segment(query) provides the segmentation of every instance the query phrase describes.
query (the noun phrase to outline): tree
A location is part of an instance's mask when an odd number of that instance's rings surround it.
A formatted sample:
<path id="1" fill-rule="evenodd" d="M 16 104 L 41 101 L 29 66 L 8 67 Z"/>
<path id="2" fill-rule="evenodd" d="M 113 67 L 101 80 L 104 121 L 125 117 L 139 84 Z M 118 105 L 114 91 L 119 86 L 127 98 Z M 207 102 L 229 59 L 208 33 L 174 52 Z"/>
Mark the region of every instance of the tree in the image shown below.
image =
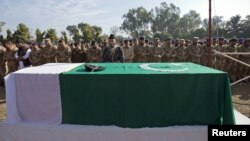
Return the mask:
<path id="1" fill-rule="evenodd" d="M 101 40 L 101 37 L 100 37 L 102 33 L 102 28 L 97 26 L 92 26 L 93 31 L 92 29 L 93 34 L 92 32 L 94 40 L 97 40 L 95 41 L 100 40 Z"/>
<path id="2" fill-rule="evenodd" d="M 187 38 L 189 35 L 200 27 L 201 21 L 200 14 L 199 14 L 195 11 L 194 10 L 190 10 L 189 13 L 188 13 L 184 15 L 183 16 L 180 20 L 179 26 L 180 32 L 182 37 Z"/>
<path id="3" fill-rule="evenodd" d="M 177 28 L 179 23 L 180 17 L 180 8 L 175 6 L 175 5 L 171 3 L 169 6 L 166 2 L 162 2 L 160 5 L 160 7 L 155 7 L 154 12 L 155 10 L 155 16 L 153 17 L 151 29 L 152 29 L 153 33 L 162 32 L 169 33 L 175 37 L 178 37 L 180 33 L 179 32 L 178 28 Z"/>
<path id="4" fill-rule="evenodd" d="M 52 29 L 48 29 L 45 35 L 45 38 L 49 38 L 52 42 L 56 42 L 58 38 L 56 32 L 56 30 L 51 28 Z"/>
<path id="5" fill-rule="evenodd" d="M 242 26 L 243 28 L 243 24 L 241 20 L 241 16 L 239 15 L 235 15 L 237 16 L 232 16 L 228 22 L 226 24 L 226 29 L 229 35 L 231 35 L 231 37 L 238 37 L 243 33 Z"/>
<path id="6" fill-rule="evenodd" d="M 0 32 L 2 32 L 2 28 L 5 24 L 5 22 L 0 21 Z"/>
<path id="7" fill-rule="evenodd" d="M 44 36 L 46 32 L 45 31 L 43 32 L 42 33 L 38 27 L 36 30 L 36 42 L 39 43 L 43 42 Z"/>
<path id="8" fill-rule="evenodd" d="M 14 32 L 13 36 L 13 40 L 16 42 L 29 42 L 31 37 L 29 29 L 25 24 L 21 23 L 17 26 L 17 30 Z"/>
<path id="9" fill-rule="evenodd" d="M 243 20 L 242 21 L 242 27 L 243 33 L 240 35 L 245 38 L 249 38 L 250 36 L 250 15 L 247 15 L 245 19 Z"/>
<path id="10" fill-rule="evenodd" d="M 13 41 L 13 35 L 10 29 L 8 29 L 6 30 L 7 36 L 6 37 L 6 41 Z"/>
<path id="11" fill-rule="evenodd" d="M 88 42 L 92 41 L 94 37 L 93 36 L 93 30 L 91 26 L 89 24 L 85 23 L 79 23 L 78 26 L 78 30 L 79 28 L 82 34 L 82 37 L 83 41 Z"/>
<path id="12" fill-rule="evenodd" d="M 153 15 L 152 11 L 148 11 L 144 8 L 143 7 L 139 7 L 136 9 L 131 9 L 127 12 L 129 13 L 124 14 L 122 17 L 124 20 L 121 26 L 121 29 L 135 38 L 136 37 L 142 36 L 144 32 L 149 30 L 149 25 L 152 19 Z"/>
<path id="13" fill-rule="evenodd" d="M 75 42 L 79 42 L 81 39 L 82 38 L 79 31 L 78 27 L 75 25 L 70 25 L 66 27 L 66 30 L 69 32 L 70 36 L 74 36 L 72 38 Z"/>
<path id="14" fill-rule="evenodd" d="M 112 26 L 110 29 L 110 33 L 116 35 L 120 32 L 120 28 L 117 26 Z"/>
<path id="15" fill-rule="evenodd" d="M 60 33 L 62 34 L 62 38 L 65 42 L 66 44 L 68 42 L 68 38 L 66 33 L 67 32 L 63 31 Z"/>

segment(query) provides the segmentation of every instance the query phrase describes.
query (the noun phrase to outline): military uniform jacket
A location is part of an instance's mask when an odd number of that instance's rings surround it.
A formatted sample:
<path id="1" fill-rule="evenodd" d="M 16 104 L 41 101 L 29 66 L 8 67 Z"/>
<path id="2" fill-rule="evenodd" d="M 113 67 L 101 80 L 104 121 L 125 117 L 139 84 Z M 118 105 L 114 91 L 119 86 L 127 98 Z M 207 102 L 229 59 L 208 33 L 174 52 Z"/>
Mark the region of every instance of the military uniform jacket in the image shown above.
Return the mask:
<path id="1" fill-rule="evenodd" d="M 110 47 L 106 47 L 103 52 L 102 58 L 103 62 L 121 62 L 125 61 L 122 59 L 124 59 L 123 55 L 124 57 L 123 51 L 121 47 L 116 47 L 112 48 Z"/>

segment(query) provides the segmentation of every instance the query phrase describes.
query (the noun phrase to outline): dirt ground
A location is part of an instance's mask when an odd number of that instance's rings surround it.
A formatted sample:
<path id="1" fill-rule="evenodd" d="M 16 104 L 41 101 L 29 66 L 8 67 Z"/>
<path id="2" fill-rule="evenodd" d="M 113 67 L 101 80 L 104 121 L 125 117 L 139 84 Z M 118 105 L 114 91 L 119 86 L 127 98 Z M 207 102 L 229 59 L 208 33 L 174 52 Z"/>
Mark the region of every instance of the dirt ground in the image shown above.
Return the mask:
<path id="1" fill-rule="evenodd" d="M 237 110 L 246 116 L 250 118 L 250 83 L 241 83 L 243 84 L 238 84 L 234 86 L 232 86 L 232 99 L 234 107 Z M 5 89 L 2 87 L 0 87 L 0 121 L 6 119 L 6 110 Z"/>

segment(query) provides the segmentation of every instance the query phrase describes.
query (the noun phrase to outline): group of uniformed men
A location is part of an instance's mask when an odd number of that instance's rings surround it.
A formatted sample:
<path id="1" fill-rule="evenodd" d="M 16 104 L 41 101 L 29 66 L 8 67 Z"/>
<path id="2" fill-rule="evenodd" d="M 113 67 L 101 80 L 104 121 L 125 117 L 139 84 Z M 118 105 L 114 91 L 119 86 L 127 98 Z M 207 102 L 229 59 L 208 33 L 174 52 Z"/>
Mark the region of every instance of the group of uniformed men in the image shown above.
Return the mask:
<path id="1" fill-rule="evenodd" d="M 7 74 L 28 66 L 36 66 L 47 63 L 67 63 L 74 62 L 72 63 L 89 62 L 191 62 L 203 65 L 208 66 L 209 48 L 209 43 L 208 39 L 202 43 L 197 36 L 191 40 L 193 41 L 181 39 L 173 42 L 171 37 L 167 38 L 162 42 L 157 38 L 153 39 L 153 42 L 149 42 L 145 37 L 140 37 L 139 39 L 129 40 L 125 39 L 117 44 L 114 35 L 111 34 L 109 38 L 103 42 L 98 44 L 93 40 L 90 45 L 77 42 L 73 44 L 66 44 L 64 40 L 59 40 L 57 46 L 52 43 L 50 39 L 45 39 L 45 44 L 38 44 L 34 42 L 27 44 L 20 42 L 16 44 L 9 42 L 5 43 L 4 46 L 0 46 L 0 59 L 1 65 L 0 69 L 1 79 Z M 212 52 L 212 65 L 211 67 L 228 72 L 232 81 L 243 77 L 250 74 L 250 69 L 236 62 L 216 54 Z M 236 38 L 230 39 L 228 43 L 224 38 L 213 38 L 211 46 L 212 50 L 216 50 L 220 52 L 250 52 L 250 38 L 240 42 Z M 233 55 L 238 59 L 249 64 L 250 62 L 250 55 Z"/>

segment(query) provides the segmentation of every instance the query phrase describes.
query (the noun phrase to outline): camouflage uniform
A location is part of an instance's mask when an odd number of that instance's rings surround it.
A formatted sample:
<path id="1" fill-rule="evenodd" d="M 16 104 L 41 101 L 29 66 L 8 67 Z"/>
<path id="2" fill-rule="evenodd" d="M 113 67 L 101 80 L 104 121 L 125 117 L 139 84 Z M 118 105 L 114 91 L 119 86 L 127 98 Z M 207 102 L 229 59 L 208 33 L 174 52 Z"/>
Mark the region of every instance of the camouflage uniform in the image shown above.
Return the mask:
<path id="1" fill-rule="evenodd" d="M 134 51 L 132 47 L 123 47 L 124 57 L 124 62 L 132 63 L 131 62 L 133 61 L 134 55 Z"/>
<path id="2" fill-rule="evenodd" d="M 228 72 L 232 81 L 235 81 L 236 79 L 237 63 L 234 61 L 228 58 L 225 58 L 224 68 L 226 72 Z M 237 50 L 236 46 L 231 44 L 230 44 L 225 48 L 225 52 L 236 52 Z"/>
<path id="3" fill-rule="evenodd" d="M 65 45 L 64 46 L 58 47 L 58 50 L 57 48 L 55 55 L 56 53 L 55 57 L 56 55 L 56 59 L 58 63 L 70 63 L 71 61 L 71 50 L 69 46 Z"/>
<path id="4" fill-rule="evenodd" d="M 88 51 L 89 61 L 92 62 L 100 62 L 101 61 L 102 51 L 100 47 L 91 47 Z"/>
<path id="5" fill-rule="evenodd" d="M 5 54 L 6 50 L 3 46 L 0 46 L 0 82 L 2 85 L 4 81 L 3 77 L 4 79 L 6 69 L 5 68 L 5 64 L 3 60 L 4 52 Z"/>
<path id="6" fill-rule="evenodd" d="M 164 57 L 164 51 L 162 47 L 160 46 L 156 46 L 152 47 L 150 51 L 152 53 L 150 53 L 152 57 L 152 62 L 161 62 L 162 60 L 163 55 Z"/>
<path id="7" fill-rule="evenodd" d="M 244 65 L 241 64 L 236 67 L 239 68 L 237 72 L 239 78 L 242 78 L 247 76 L 250 75 L 250 68 Z M 237 51 L 240 52 L 246 52 L 250 53 L 250 39 L 246 39 L 245 42 L 245 43 L 238 47 Z M 250 64 L 250 55 L 239 55 L 239 60 L 240 60 L 248 64 Z M 249 43 L 246 43 L 247 42 Z"/>
<path id="8" fill-rule="evenodd" d="M 201 58 L 200 53 L 200 48 L 201 48 L 198 44 L 194 45 L 196 44 L 193 44 L 189 45 L 186 49 L 187 61 L 192 62 L 198 64 L 200 64 L 200 56 Z"/>
<path id="9" fill-rule="evenodd" d="M 174 46 L 170 44 L 171 45 L 166 45 L 163 47 L 164 53 L 164 55 L 162 59 L 163 62 L 172 62 L 173 61 L 172 54 L 175 48 Z"/>
<path id="10" fill-rule="evenodd" d="M 42 57 L 41 59 L 42 56 L 41 49 L 36 46 L 32 47 L 31 48 L 31 52 L 29 58 L 30 62 L 32 66 L 37 66 L 41 65 L 41 61 Z"/>
<path id="11" fill-rule="evenodd" d="M 179 46 L 174 49 L 172 54 L 174 62 L 185 62 L 186 60 L 186 55 L 185 57 L 186 53 L 185 48 L 184 46 Z"/>
<path id="12" fill-rule="evenodd" d="M 134 50 L 137 57 L 137 62 L 147 62 L 148 57 L 150 53 L 149 48 L 150 47 L 145 45 L 145 44 L 143 45 L 138 45 L 135 49 L 137 50 Z"/>
<path id="13" fill-rule="evenodd" d="M 42 53 L 42 58 L 44 59 L 43 62 L 44 63 L 55 63 L 56 62 L 55 58 L 56 52 L 56 46 L 48 46 L 47 44 L 47 46 L 43 48 Z"/>
<path id="14" fill-rule="evenodd" d="M 16 54 L 17 48 L 14 46 L 6 50 L 6 52 L 5 52 L 3 57 L 3 61 L 6 62 L 7 66 L 7 70 L 6 74 L 8 74 L 17 70 L 18 69 L 18 65 L 17 61 L 15 57 L 15 52 Z"/>
<path id="15" fill-rule="evenodd" d="M 221 70 L 223 70 L 223 64 L 224 66 L 223 61 L 225 57 L 220 55 L 215 55 L 215 59 L 214 68 Z M 218 44 L 219 45 L 215 46 L 214 50 L 215 48 L 215 50 L 220 52 L 224 52 L 226 48 L 226 45 Z"/>

